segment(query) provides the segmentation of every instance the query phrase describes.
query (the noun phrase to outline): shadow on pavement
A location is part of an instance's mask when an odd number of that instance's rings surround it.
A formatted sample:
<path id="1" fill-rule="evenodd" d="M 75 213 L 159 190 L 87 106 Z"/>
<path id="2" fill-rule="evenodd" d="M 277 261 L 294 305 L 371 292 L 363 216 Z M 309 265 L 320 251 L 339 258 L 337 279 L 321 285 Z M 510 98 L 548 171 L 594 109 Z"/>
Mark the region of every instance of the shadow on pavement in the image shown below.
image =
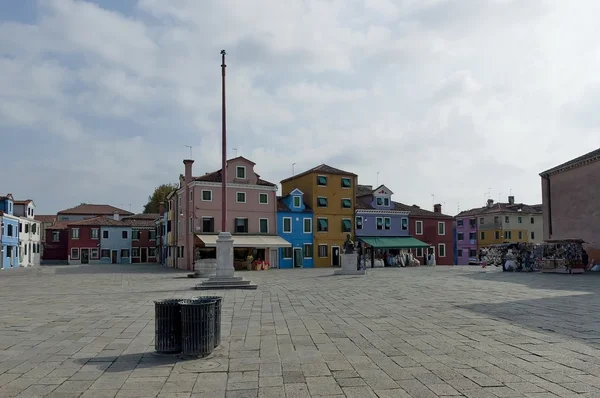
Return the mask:
<path id="1" fill-rule="evenodd" d="M 95 366 L 100 370 L 104 370 L 106 372 L 121 372 L 144 368 L 150 368 L 167 365 L 172 365 L 183 360 L 178 354 L 166 354 L 146 353 L 144 354 L 128 354 L 117 356 L 82 358 L 77 359 L 76 362 L 82 365 Z"/>

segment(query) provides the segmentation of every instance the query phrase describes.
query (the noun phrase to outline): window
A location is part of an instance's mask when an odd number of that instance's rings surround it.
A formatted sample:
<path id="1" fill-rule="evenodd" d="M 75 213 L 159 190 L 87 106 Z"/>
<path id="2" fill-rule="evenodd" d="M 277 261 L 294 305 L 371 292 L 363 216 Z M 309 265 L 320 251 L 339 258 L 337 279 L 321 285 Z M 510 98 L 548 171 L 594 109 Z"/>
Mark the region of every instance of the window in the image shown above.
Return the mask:
<path id="1" fill-rule="evenodd" d="M 36 223 L 32 223 L 31 226 L 33 235 L 34 234 L 38 233 L 37 232 L 37 225 Z"/>
<path id="2" fill-rule="evenodd" d="M 26 234 L 29 233 L 29 225 L 27 222 L 25 225 L 25 232 Z"/>
<path id="3" fill-rule="evenodd" d="M 470 228 L 475 228 L 476 226 L 476 219 L 471 219 L 469 220 Z"/>
<path id="4" fill-rule="evenodd" d="M 193 200 L 193 190 L 190 190 L 189 195 L 189 201 L 192 202 Z"/>
<path id="5" fill-rule="evenodd" d="M 391 218 L 389 217 L 385 217 L 384 220 L 384 229 L 386 230 L 390 230 L 391 228 Z"/>
<path id="6" fill-rule="evenodd" d="M 477 254 L 476 249 L 469 249 L 469 257 L 475 257 Z"/>
<path id="7" fill-rule="evenodd" d="M 481 231 L 483 232 L 480 232 L 480 238 L 481 240 L 485 240 L 485 232 Z"/>
<path id="8" fill-rule="evenodd" d="M 7 246 L 7 255 L 8 259 L 11 259 L 13 255 L 13 246 Z M 11 266 L 12 268 L 12 263 Z"/>
<path id="9" fill-rule="evenodd" d="M 236 218 L 235 221 L 235 232 L 238 233 L 248 233 L 248 219 L 246 218 Z"/>
<path id="10" fill-rule="evenodd" d="M 301 197 L 299 196 L 293 196 L 293 207 L 298 208 L 302 207 L 301 206 Z"/>
<path id="11" fill-rule="evenodd" d="M 484 224 L 484 218 L 480 218 L 479 221 L 480 219 L 480 224 Z"/>
<path id="12" fill-rule="evenodd" d="M 212 201 L 212 191 L 210 190 L 202 190 L 202 201 Z"/>
<path id="13" fill-rule="evenodd" d="M 505 231 L 504 234 L 505 239 L 512 239 L 512 232 L 510 231 Z"/>
<path id="14" fill-rule="evenodd" d="M 283 233 L 291 233 L 292 231 L 292 218 L 290 217 L 283 217 Z"/>
<path id="15" fill-rule="evenodd" d="M 303 232 L 306 233 L 312 233 L 312 218 L 304 218 L 303 223 Z"/>
<path id="16" fill-rule="evenodd" d="M 438 235 L 445 235 L 445 222 L 438 222 Z"/>
<path id="17" fill-rule="evenodd" d="M 286 247 L 282 249 L 283 253 L 282 254 L 282 258 L 286 259 L 290 259 L 292 258 L 292 254 L 293 250 L 292 247 Z"/>
<path id="18" fill-rule="evenodd" d="M 214 218 L 212 217 L 202 217 L 202 232 L 207 233 L 214 233 Z"/>
<path id="19" fill-rule="evenodd" d="M 499 231 L 495 231 L 495 238 L 497 241 L 500 237 L 500 235 Z"/>
<path id="20" fill-rule="evenodd" d="M 71 235 L 73 239 L 79 239 L 79 232 L 80 232 L 79 228 L 72 228 L 72 235 Z"/>
<path id="21" fill-rule="evenodd" d="M 121 249 L 121 258 L 128 258 L 130 257 L 130 253 L 129 249 Z"/>
<path id="22" fill-rule="evenodd" d="M 462 249 L 458 249 L 457 252 L 458 257 L 463 257 L 463 251 Z"/>
<path id="23" fill-rule="evenodd" d="M 457 219 L 457 225 L 458 227 L 462 227 L 463 225 L 463 219 L 459 219 L 458 221 Z"/>
<path id="24" fill-rule="evenodd" d="M 403 231 L 407 231 L 408 229 L 408 219 L 406 218 L 402 218 L 401 221 L 401 230 Z"/>
<path id="25" fill-rule="evenodd" d="M 317 206 L 320 207 L 327 207 L 328 204 L 327 199 L 326 197 L 318 197 L 317 202 Z"/>
<path id="26" fill-rule="evenodd" d="M 342 232 L 350 232 L 352 231 L 351 224 L 351 219 L 343 219 L 342 222 Z"/>
<path id="27" fill-rule="evenodd" d="M 382 230 L 383 228 L 383 218 L 381 217 L 377 217 L 376 220 L 376 226 L 377 230 Z"/>
<path id="28" fill-rule="evenodd" d="M 494 216 L 494 223 L 498 223 L 499 221 L 499 216 Z"/>
<path id="29" fill-rule="evenodd" d="M 518 223 L 521 224 L 522 222 L 523 221 L 521 216 L 519 216 L 518 219 Z"/>
<path id="30" fill-rule="evenodd" d="M 346 199 L 342 199 L 342 208 L 351 208 L 352 205 L 351 200 L 352 199 L 348 199 L 344 198 Z"/>
<path id="31" fill-rule="evenodd" d="M 7 236 L 12 237 L 13 235 L 13 225 L 11 225 L 9 224 L 7 228 Z"/>
<path id="32" fill-rule="evenodd" d="M 71 259 L 78 259 L 79 257 L 79 248 L 72 248 L 71 251 Z"/>
<path id="33" fill-rule="evenodd" d="M 463 241 L 464 239 L 464 233 L 460 232 L 462 233 L 457 233 L 457 240 L 459 241 Z"/>
<path id="34" fill-rule="evenodd" d="M 245 166 L 237 166 L 236 169 L 236 178 L 239 179 L 246 179 L 246 170 Z"/>
<path id="35" fill-rule="evenodd" d="M 264 234 L 268 234 L 269 232 L 268 218 L 262 218 L 260 219 L 259 220 L 259 233 Z"/>
<path id="36" fill-rule="evenodd" d="M 380 206 L 383 205 L 383 198 L 381 197 L 377 197 L 376 200 L 376 204 Z"/>
<path id="37" fill-rule="evenodd" d="M 328 256 L 328 246 L 325 244 L 319 244 L 318 247 L 318 257 L 321 258 L 327 258 Z"/>
<path id="38" fill-rule="evenodd" d="M 510 220 L 509 216 L 505 216 L 505 221 L 504 219 L 505 223 L 509 223 L 510 221 Z"/>
<path id="39" fill-rule="evenodd" d="M 19 222 L 19 233 L 22 233 L 23 231 L 23 227 L 22 223 Z"/>
<path id="40" fill-rule="evenodd" d="M 25 245 L 24 248 L 24 254 L 26 255 L 28 252 L 27 248 L 28 250 L 28 245 Z"/>
<path id="41" fill-rule="evenodd" d="M 423 257 L 423 248 L 417 248 L 416 251 L 416 255 L 419 257 Z"/>
<path id="42" fill-rule="evenodd" d="M 181 196 L 178 196 L 178 206 L 180 209 L 182 205 L 181 202 Z"/>
<path id="43" fill-rule="evenodd" d="M 532 240 L 535 239 L 535 235 L 534 231 L 531 231 L 530 235 Z"/>
<path id="44" fill-rule="evenodd" d="M 530 217 L 530 223 L 533 224 L 535 223 L 535 221 L 534 217 Z"/>
<path id="45" fill-rule="evenodd" d="M 441 257 L 446 257 L 446 245 L 442 243 L 443 244 L 438 244 L 438 256 Z"/>
<path id="46" fill-rule="evenodd" d="M 148 230 L 149 236 L 149 240 L 156 240 L 156 231 L 154 230 L 150 230 L 149 232 Z"/>
<path id="47" fill-rule="evenodd" d="M 416 221 L 415 225 L 416 235 L 423 235 L 423 221 Z"/>
<path id="48" fill-rule="evenodd" d="M 268 194 L 266 193 L 260 193 L 259 196 L 259 203 L 262 204 L 268 204 Z"/>
<path id="49" fill-rule="evenodd" d="M 140 231 L 138 230 L 133 230 L 132 233 L 132 240 L 139 240 L 140 238 Z"/>
<path id="50" fill-rule="evenodd" d="M 98 259 L 99 257 L 99 249 L 97 248 L 92 248 L 90 252 L 90 255 L 91 259 Z"/>
<path id="51" fill-rule="evenodd" d="M 110 250 L 108 249 L 102 249 L 101 252 L 101 258 L 110 258 Z"/>
<path id="52" fill-rule="evenodd" d="M 139 258 L 140 256 L 140 248 L 134 247 L 136 248 L 132 248 L 131 254 L 132 258 Z"/>
<path id="53" fill-rule="evenodd" d="M 59 242 L 60 240 L 60 232 L 58 231 L 53 231 L 52 234 L 53 238 L 53 242 Z"/>
<path id="54" fill-rule="evenodd" d="M 97 228 L 92 228 L 90 231 L 90 235 L 91 239 L 99 239 L 99 229 Z"/>
<path id="55" fill-rule="evenodd" d="M 108 239 L 109 237 L 109 231 L 107 230 L 102 231 L 103 233 L 103 239 Z"/>
<path id="56" fill-rule="evenodd" d="M 304 244 L 303 250 L 303 254 L 304 258 L 312 258 L 313 256 L 313 245 L 311 244 Z"/>
<path id="57" fill-rule="evenodd" d="M 156 257 L 156 249 L 157 248 L 152 247 L 148 248 L 148 257 Z"/>
<path id="58" fill-rule="evenodd" d="M 389 198 L 384 198 L 384 206 L 388 207 L 390 205 L 390 201 Z"/>
<path id="59" fill-rule="evenodd" d="M 351 179 L 346 177 L 342 177 L 341 180 L 341 187 L 344 188 L 350 188 L 351 186 Z"/>
<path id="60" fill-rule="evenodd" d="M 521 240 L 523 239 L 523 233 L 524 232 L 520 231 L 518 233 L 518 239 Z"/>
<path id="61" fill-rule="evenodd" d="M 357 216 L 356 219 L 356 227 L 355 225 L 356 230 L 362 230 L 363 226 L 363 217 L 361 216 Z"/>
<path id="62" fill-rule="evenodd" d="M 328 230 L 328 220 L 325 218 L 319 218 L 317 219 L 318 223 L 317 230 L 319 232 L 327 232 Z"/>
<path id="63" fill-rule="evenodd" d="M 236 195 L 236 202 L 239 203 L 246 203 L 246 193 L 244 192 L 237 192 Z"/>
<path id="64" fill-rule="evenodd" d="M 472 240 L 476 240 L 476 234 L 475 232 L 471 232 L 470 234 L 469 232 L 469 239 Z"/>
<path id="65" fill-rule="evenodd" d="M 124 239 L 128 239 L 128 231 L 124 230 L 123 232 L 122 230 L 122 238 Z"/>
<path id="66" fill-rule="evenodd" d="M 327 177 L 325 176 L 317 176 L 317 185 L 320 186 L 327 186 Z"/>

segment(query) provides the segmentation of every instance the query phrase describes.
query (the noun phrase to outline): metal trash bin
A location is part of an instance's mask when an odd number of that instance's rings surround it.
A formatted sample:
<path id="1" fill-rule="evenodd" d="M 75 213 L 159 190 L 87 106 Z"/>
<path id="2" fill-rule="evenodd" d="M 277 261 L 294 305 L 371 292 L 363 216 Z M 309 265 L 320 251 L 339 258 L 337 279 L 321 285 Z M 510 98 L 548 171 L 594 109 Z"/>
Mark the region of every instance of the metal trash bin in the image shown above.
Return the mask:
<path id="1" fill-rule="evenodd" d="M 182 348 L 181 319 L 180 303 L 182 299 L 165 299 L 155 301 L 155 351 L 163 353 L 177 353 L 181 352 Z"/>
<path id="2" fill-rule="evenodd" d="M 220 345 L 221 339 L 221 323 L 222 315 L 221 317 L 222 305 L 222 297 L 218 296 L 202 296 L 193 299 L 198 300 L 207 300 L 215 302 L 215 314 L 214 321 L 215 327 L 214 325 L 215 335 L 215 348 Z"/>
<path id="3" fill-rule="evenodd" d="M 204 357 L 212 353 L 215 346 L 215 333 L 214 326 L 215 308 L 216 302 L 213 300 L 184 300 L 180 302 L 182 326 L 182 350 L 183 354 L 188 355 Z"/>

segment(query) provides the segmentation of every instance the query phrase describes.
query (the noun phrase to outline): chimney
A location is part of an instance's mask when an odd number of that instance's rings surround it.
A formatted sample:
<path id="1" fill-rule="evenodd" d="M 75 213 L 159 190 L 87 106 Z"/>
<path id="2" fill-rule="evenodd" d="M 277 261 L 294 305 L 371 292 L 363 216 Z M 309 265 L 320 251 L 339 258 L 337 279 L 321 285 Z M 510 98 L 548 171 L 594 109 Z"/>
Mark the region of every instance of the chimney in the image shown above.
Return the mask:
<path id="1" fill-rule="evenodd" d="M 441 211 L 442 209 L 442 205 L 440 204 L 434 204 L 434 213 L 439 213 L 443 212 Z"/>
<path id="2" fill-rule="evenodd" d="M 494 203 L 493 199 L 488 199 L 487 202 L 487 208 L 491 208 L 492 207 Z"/>
<path id="3" fill-rule="evenodd" d="M 512 205 L 515 203 L 514 196 L 510 195 L 512 196 L 508 196 L 508 202 L 511 206 Z"/>
<path id="4" fill-rule="evenodd" d="M 119 221 L 120 220 L 120 216 L 118 211 L 114 211 L 113 215 L 113 219 L 116 221 Z"/>
<path id="5" fill-rule="evenodd" d="M 164 215 L 165 211 L 165 202 L 163 201 L 162 200 L 159 204 L 159 215 L 162 217 Z"/>
<path id="6" fill-rule="evenodd" d="M 187 185 L 192 179 L 192 165 L 194 162 L 194 160 L 188 159 L 184 159 L 183 162 L 185 166 L 185 169 L 184 180 Z"/>

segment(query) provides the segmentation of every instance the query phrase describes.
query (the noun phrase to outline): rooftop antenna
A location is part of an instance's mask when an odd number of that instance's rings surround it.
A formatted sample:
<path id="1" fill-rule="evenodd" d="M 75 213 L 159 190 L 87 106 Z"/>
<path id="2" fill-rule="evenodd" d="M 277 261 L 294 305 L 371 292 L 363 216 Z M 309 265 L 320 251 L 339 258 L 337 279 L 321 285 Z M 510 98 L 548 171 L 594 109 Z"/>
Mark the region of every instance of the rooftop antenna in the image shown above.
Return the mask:
<path id="1" fill-rule="evenodd" d="M 378 181 L 379 173 L 381 172 L 377 172 L 376 175 L 376 182 L 377 188 L 379 186 Z"/>
<path id="2" fill-rule="evenodd" d="M 295 176 L 295 167 L 294 167 L 296 163 L 292 163 L 292 175 Z"/>
<path id="3" fill-rule="evenodd" d="M 190 152 L 190 159 L 192 159 L 192 146 L 190 145 L 185 145 L 185 147 L 189 148 Z"/>
<path id="4" fill-rule="evenodd" d="M 460 213 L 460 202 L 457 202 L 457 214 Z"/>
<path id="5" fill-rule="evenodd" d="M 235 152 L 235 157 L 239 156 L 238 155 L 238 149 L 236 148 L 232 148 Z"/>
<path id="6" fill-rule="evenodd" d="M 512 195 L 512 189 L 509 190 L 509 195 L 513 196 Z"/>
<path id="7" fill-rule="evenodd" d="M 435 194 L 432 193 L 431 195 L 432 199 L 432 206 L 435 202 Z"/>

